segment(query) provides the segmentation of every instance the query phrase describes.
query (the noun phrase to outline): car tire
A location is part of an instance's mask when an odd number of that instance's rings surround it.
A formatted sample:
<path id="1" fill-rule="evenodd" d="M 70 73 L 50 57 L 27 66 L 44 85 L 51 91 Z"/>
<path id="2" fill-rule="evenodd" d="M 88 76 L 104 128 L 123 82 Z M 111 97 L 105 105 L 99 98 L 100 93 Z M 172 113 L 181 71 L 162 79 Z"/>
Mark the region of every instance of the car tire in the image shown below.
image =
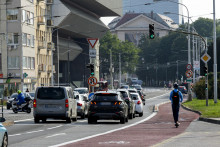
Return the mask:
<path id="1" fill-rule="evenodd" d="M 134 119 L 136 117 L 134 112 L 133 117 Z"/>
<path id="2" fill-rule="evenodd" d="M 128 122 L 128 115 L 125 120 L 125 122 Z"/>
<path id="3" fill-rule="evenodd" d="M 142 117 L 143 116 L 143 112 L 139 114 L 139 117 Z"/>
<path id="4" fill-rule="evenodd" d="M 89 117 L 88 118 L 88 124 L 97 123 L 97 119 Z"/>
<path id="5" fill-rule="evenodd" d="M 85 119 L 85 112 L 81 114 L 81 119 Z"/>
<path id="6" fill-rule="evenodd" d="M 122 124 L 125 124 L 126 118 L 124 117 L 123 116 L 120 120 L 121 125 Z"/>
<path id="7" fill-rule="evenodd" d="M 133 114 L 131 112 L 129 115 L 129 119 L 133 119 Z"/>
<path id="8" fill-rule="evenodd" d="M 7 110 L 9 110 L 11 108 L 8 104 L 7 106 Z"/>
<path id="9" fill-rule="evenodd" d="M 34 117 L 34 121 L 35 123 L 39 123 L 39 118 L 38 117 Z"/>
<path id="10" fill-rule="evenodd" d="M 46 123 L 46 118 L 42 119 L 42 122 L 45 123 Z"/>
<path id="11" fill-rule="evenodd" d="M 29 113 L 31 113 L 31 108 L 28 108 L 26 112 Z"/>
<path id="12" fill-rule="evenodd" d="M 72 118 L 72 121 L 75 121 L 73 122 L 77 121 L 77 116 L 74 118 Z"/>
<path id="13" fill-rule="evenodd" d="M 14 114 L 15 113 L 18 113 L 17 109 L 13 109 Z"/>
<path id="14" fill-rule="evenodd" d="M 2 141 L 2 147 L 7 147 L 8 145 L 8 137 L 7 133 L 5 133 Z"/>
<path id="15" fill-rule="evenodd" d="M 69 117 L 66 118 L 66 123 L 71 123 L 71 118 Z"/>

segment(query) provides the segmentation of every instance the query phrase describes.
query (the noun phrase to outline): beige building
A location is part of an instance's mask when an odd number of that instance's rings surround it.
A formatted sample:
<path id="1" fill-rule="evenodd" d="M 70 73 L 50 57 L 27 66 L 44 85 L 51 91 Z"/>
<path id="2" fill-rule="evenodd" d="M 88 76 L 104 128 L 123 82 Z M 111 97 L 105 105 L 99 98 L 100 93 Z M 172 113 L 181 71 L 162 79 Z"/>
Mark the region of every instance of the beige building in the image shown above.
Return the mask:
<path id="1" fill-rule="evenodd" d="M 12 89 L 19 89 L 24 91 L 28 88 L 30 92 L 35 89 L 36 78 L 35 69 L 35 40 L 34 15 L 35 17 L 34 10 L 34 4 L 32 0 L 13 0 L 9 1 L 5 0 L 1 0 L 0 5 L 0 53 L 1 58 L 0 63 L 1 61 L 0 68 L 0 86 L 1 92 L 7 86 L 9 90 Z"/>

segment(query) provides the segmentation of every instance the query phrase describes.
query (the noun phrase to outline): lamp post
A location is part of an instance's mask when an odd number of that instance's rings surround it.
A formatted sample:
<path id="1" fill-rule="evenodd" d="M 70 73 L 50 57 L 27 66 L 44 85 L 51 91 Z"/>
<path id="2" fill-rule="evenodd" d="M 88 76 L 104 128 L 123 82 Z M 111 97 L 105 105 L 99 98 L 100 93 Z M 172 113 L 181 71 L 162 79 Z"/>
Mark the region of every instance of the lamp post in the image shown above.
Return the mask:
<path id="1" fill-rule="evenodd" d="M 215 0 L 213 0 L 213 50 L 214 62 L 213 67 L 214 71 L 213 69 L 214 75 L 214 102 L 217 103 L 217 95 L 218 97 L 217 93 L 218 95 L 217 90 L 217 58 L 216 43 L 216 25 L 215 10 Z"/>

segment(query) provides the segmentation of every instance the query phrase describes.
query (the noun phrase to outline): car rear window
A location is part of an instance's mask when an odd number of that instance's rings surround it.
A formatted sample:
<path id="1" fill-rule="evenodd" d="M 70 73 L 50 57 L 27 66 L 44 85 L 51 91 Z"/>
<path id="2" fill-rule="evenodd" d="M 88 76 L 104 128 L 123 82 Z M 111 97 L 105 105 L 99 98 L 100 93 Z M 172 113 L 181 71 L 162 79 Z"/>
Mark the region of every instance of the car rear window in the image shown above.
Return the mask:
<path id="1" fill-rule="evenodd" d="M 132 101 L 133 100 L 139 100 L 138 95 L 134 94 L 131 94 Z"/>
<path id="2" fill-rule="evenodd" d="M 128 96 L 127 92 L 123 91 L 120 91 L 123 97 L 123 98 L 127 98 Z"/>
<path id="3" fill-rule="evenodd" d="M 37 98 L 42 99 L 64 99 L 65 97 L 64 89 L 59 87 L 57 88 L 39 88 L 38 91 Z"/>
<path id="4" fill-rule="evenodd" d="M 115 101 L 119 100 L 117 94 L 95 94 L 93 100 L 96 101 Z"/>

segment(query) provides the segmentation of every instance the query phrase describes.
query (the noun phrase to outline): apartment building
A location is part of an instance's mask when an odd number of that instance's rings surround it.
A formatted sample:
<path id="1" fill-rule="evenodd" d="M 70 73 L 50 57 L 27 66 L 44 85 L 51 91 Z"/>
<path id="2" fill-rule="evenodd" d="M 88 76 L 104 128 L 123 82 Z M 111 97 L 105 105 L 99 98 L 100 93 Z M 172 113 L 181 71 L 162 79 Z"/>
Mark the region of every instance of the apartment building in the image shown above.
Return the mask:
<path id="1" fill-rule="evenodd" d="M 0 92 L 2 92 L 5 88 L 17 90 L 18 89 L 25 91 L 27 88 L 31 91 L 34 90 L 36 82 L 35 63 L 35 38 L 34 15 L 35 17 L 34 10 L 34 0 L 1 0 L 0 5 L 0 55 L 1 61 L 0 68 Z"/>
<path id="2" fill-rule="evenodd" d="M 52 84 L 52 76 L 55 71 L 55 69 L 52 65 L 53 63 L 52 59 L 52 55 L 54 50 L 54 46 L 52 42 L 52 30 L 53 26 L 52 19 L 52 14 L 51 7 L 52 9 L 53 0 L 35 0 L 35 11 L 36 17 L 35 22 L 36 36 L 35 46 L 36 60 L 35 64 L 36 68 L 36 75 L 37 81 L 36 86 L 48 86 Z"/>

